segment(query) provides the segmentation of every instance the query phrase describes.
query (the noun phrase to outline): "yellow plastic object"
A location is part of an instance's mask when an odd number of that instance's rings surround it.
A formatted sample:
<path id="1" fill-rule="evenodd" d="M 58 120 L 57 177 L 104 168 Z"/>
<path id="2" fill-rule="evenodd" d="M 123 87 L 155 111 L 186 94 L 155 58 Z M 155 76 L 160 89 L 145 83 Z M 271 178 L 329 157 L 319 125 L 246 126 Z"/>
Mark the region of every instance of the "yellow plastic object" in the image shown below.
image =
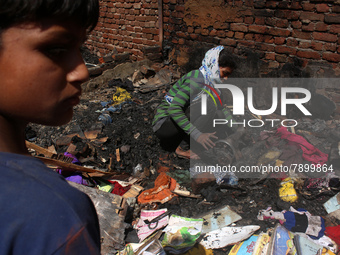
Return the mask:
<path id="1" fill-rule="evenodd" d="M 298 197 L 296 191 L 294 187 L 294 181 L 292 178 L 288 177 L 281 182 L 281 187 L 279 190 L 279 195 L 282 200 L 286 202 L 290 202 L 292 203 L 297 201 Z"/>
<path id="2" fill-rule="evenodd" d="M 324 248 L 318 252 L 317 255 L 336 255 L 336 254 L 326 248 Z"/>
<path id="3" fill-rule="evenodd" d="M 116 91 L 113 95 L 113 101 L 112 105 L 118 105 L 128 100 L 129 99 L 131 99 L 131 94 L 124 89 L 117 86 Z"/>

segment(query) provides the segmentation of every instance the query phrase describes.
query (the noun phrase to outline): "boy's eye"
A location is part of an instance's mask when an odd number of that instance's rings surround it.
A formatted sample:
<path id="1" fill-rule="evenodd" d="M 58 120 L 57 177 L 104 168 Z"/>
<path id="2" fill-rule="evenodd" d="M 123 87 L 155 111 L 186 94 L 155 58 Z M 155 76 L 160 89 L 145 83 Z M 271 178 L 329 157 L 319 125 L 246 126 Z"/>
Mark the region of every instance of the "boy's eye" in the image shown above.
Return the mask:
<path id="1" fill-rule="evenodd" d="M 62 47 L 56 46 L 58 47 L 51 47 L 44 50 L 44 52 L 47 56 L 52 57 L 54 57 L 62 55 L 68 52 L 68 49 L 66 47 Z"/>

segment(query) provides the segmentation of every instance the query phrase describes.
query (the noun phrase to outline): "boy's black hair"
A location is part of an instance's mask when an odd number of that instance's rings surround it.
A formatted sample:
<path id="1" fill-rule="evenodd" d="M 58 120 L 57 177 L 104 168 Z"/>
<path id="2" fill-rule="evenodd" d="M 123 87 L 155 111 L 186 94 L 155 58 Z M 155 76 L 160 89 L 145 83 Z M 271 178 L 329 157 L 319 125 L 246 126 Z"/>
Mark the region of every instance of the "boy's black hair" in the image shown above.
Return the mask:
<path id="1" fill-rule="evenodd" d="M 219 66 L 222 67 L 229 67 L 234 70 L 237 66 L 233 56 L 225 49 L 224 49 L 220 52 L 219 57 Z"/>
<path id="2" fill-rule="evenodd" d="M 89 31 L 93 30 L 97 23 L 99 15 L 99 5 L 98 0 L 0 0 L 0 32 L 14 25 L 22 23 L 39 21 L 46 18 L 53 18 L 61 20 L 71 18 L 81 26 L 89 30 Z"/>

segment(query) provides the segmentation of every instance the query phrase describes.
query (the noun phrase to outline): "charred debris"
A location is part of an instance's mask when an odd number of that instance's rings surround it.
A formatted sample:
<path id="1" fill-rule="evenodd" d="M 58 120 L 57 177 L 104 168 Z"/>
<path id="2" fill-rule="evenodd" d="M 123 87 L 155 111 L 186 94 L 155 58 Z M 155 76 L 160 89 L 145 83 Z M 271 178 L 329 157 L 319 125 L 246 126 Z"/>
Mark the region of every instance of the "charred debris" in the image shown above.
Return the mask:
<path id="1" fill-rule="evenodd" d="M 176 157 L 174 153 L 163 151 L 152 130 L 153 113 L 167 90 L 185 73 L 178 66 L 144 60 L 130 63 L 128 54 L 118 54 L 100 61 L 88 54 L 85 58 L 92 78 L 83 85 L 83 93 L 80 104 L 75 107 L 73 120 L 68 124 L 60 127 L 49 127 L 31 124 L 26 130 L 27 146 L 33 155 L 64 176 L 73 185 L 89 195 L 97 208 L 101 229 L 103 254 L 141 254 L 148 249 L 151 254 L 229 254 L 249 254 L 235 252 L 235 245 L 241 246 L 246 241 L 260 254 L 255 245 L 262 241 L 267 247 L 269 254 L 280 254 L 274 252 L 276 234 L 289 233 L 291 238 L 297 232 L 306 234 L 306 228 L 298 229 L 284 224 L 286 211 L 302 219 L 305 214 L 293 211 L 302 207 L 310 216 L 317 216 L 324 221 L 323 227 L 338 227 L 340 222 L 339 201 L 335 199 L 340 189 L 340 120 L 329 114 L 324 118 L 313 119 L 299 116 L 297 127 L 280 130 L 280 125 L 266 128 L 239 130 L 220 143 L 216 150 L 206 153 L 216 157 L 214 162 L 221 160 L 238 169 L 242 166 L 270 166 L 277 169 L 296 164 L 297 171 L 264 171 L 260 174 L 226 175 L 220 176 L 204 171 L 197 173 L 202 162 L 194 162 Z M 183 225 L 192 230 L 189 239 L 178 233 Z M 312 171 L 315 157 L 328 167 Z M 333 241 L 326 242 L 335 252 L 339 235 L 333 235 Z M 328 104 L 324 112 L 332 112 L 333 104 Z M 261 118 L 248 112 L 247 119 Z M 272 114 L 272 118 L 283 119 L 278 115 Z M 310 168 L 298 171 L 298 166 Z M 295 248 L 300 243 L 294 240 Z"/>

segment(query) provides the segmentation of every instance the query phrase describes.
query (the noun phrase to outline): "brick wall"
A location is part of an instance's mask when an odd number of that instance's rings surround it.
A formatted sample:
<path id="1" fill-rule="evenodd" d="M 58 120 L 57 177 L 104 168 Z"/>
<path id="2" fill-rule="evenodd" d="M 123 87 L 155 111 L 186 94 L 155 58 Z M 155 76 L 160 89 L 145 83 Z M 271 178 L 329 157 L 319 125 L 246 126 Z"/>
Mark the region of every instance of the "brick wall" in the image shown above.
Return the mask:
<path id="1" fill-rule="evenodd" d="M 192 61 L 193 56 L 198 56 L 197 50 L 220 44 L 230 49 L 233 53 L 241 58 L 247 58 L 250 54 L 255 55 L 260 65 L 260 73 L 266 73 L 280 69 L 287 63 L 292 63 L 309 72 L 314 76 L 340 76 L 340 0 L 295 0 L 281 1 L 257 0 L 162 0 L 163 30 L 159 30 L 158 23 L 159 17 L 157 0 L 133 0 L 125 1 L 101 0 L 101 9 L 99 25 L 89 38 L 87 46 L 101 57 L 115 49 L 119 52 L 131 52 L 133 60 L 145 58 L 146 52 L 144 47 L 158 46 L 163 39 L 163 49 L 167 49 L 169 54 L 165 57 L 183 66 Z M 164 38 L 159 38 L 160 32 L 164 32 Z"/>
<path id="2" fill-rule="evenodd" d="M 100 0 L 100 16 L 98 24 L 96 28 L 91 34 L 86 42 L 86 46 L 100 57 L 105 56 L 113 52 L 120 53 L 131 53 L 131 60 L 139 60 L 143 59 L 153 46 L 158 46 L 159 42 L 158 5 L 157 0 Z"/>

